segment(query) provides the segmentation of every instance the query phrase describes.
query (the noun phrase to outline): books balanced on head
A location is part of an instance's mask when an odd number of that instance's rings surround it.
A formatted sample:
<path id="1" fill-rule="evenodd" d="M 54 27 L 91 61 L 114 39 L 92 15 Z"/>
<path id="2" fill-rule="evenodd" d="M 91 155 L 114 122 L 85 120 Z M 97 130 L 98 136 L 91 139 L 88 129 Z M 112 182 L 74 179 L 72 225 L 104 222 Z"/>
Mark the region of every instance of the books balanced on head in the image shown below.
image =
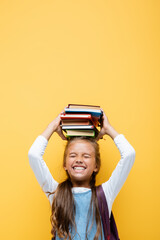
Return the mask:
<path id="1" fill-rule="evenodd" d="M 102 117 L 103 113 L 99 106 L 89 105 L 72 104 L 68 104 L 68 107 L 65 108 L 65 112 L 61 115 L 61 127 L 65 134 L 67 138 L 69 138 L 77 136 L 81 136 L 92 137 L 94 138 L 98 135 Z"/>

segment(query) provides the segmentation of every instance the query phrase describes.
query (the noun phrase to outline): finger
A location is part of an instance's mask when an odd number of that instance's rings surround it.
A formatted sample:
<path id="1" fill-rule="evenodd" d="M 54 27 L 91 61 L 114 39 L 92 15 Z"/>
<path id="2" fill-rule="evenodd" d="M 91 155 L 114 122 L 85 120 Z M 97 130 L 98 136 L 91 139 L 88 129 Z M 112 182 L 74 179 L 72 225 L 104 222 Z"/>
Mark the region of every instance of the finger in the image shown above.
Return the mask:
<path id="1" fill-rule="evenodd" d="M 59 114 L 60 115 L 64 114 L 65 113 L 65 109 L 63 108 Z"/>
<path id="2" fill-rule="evenodd" d="M 65 113 L 65 109 L 62 109 L 61 114 L 64 113 Z"/>
<path id="3" fill-rule="evenodd" d="M 105 132 L 103 128 L 102 127 L 97 137 L 98 141 L 101 137 L 102 139 L 105 134 Z"/>
<path id="4" fill-rule="evenodd" d="M 95 140 L 98 141 L 99 139 L 100 138 L 96 137 Z"/>
<path id="5" fill-rule="evenodd" d="M 96 138 L 97 142 L 100 138 L 104 137 L 102 136 L 104 135 L 100 132 Z"/>
<path id="6" fill-rule="evenodd" d="M 62 133 L 61 137 L 63 140 L 67 140 L 67 139 Z"/>
<path id="7" fill-rule="evenodd" d="M 57 131 L 58 135 L 64 140 L 68 140 L 67 139 L 64 135 L 61 129 Z"/>
<path id="8" fill-rule="evenodd" d="M 94 140 L 99 141 L 100 137 L 98 137 Z"/>
<path id="9" fill-rule="evenodd" d="M 56 119 L 57 119 L 57 123 L 59 126 L 61 119 L 61 118 L 60 114 L 59 114 Z"/>
<path id="10" fill-rule="evenodd" d="M 64 140 L 68 140 L 67 139 L 64 135 L 59 132 L 56 133 Z"/>

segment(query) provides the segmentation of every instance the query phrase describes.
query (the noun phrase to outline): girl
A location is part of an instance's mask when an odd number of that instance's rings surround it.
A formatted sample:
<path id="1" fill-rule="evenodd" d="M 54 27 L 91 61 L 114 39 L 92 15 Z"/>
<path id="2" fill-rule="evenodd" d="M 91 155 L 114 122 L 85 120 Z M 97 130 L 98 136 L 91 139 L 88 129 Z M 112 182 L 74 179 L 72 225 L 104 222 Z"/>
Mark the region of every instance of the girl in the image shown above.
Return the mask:
<path id="1" fill-rule="evenodd" d="M 119 134 L 111 125 L 103 110 L 101 109 L 103 112 L 101 129 L 96 139 L 84 137 L 74 137 L 67 141 L 64 153 L 63 166 L 67 174 L 67 179 L 63 182 L 59 184 L 53 178 L 46 164 L 43 159 L 43 154 L 51 136 L 55 131 L 63 140 L 67 140 L 62 131 L 60 125 L 60 114 L 49 124 L 42 134 L 37 137 L 28 152 L 29 162 L 32 169 L 42 189 L 45 193 L 50 202 L 52 212 L 50 220 L 51 220 L 52 228 L 51 232 L 56 240 L 60 239 L 91 240 L 95 240 L 104 239 L 104 235 L 97 201 L 95 186 L 96 176 L 99 171 L 101 163 L 100 157 L 98 140 L 106 134 L 112 138 L 120 153 L 121 158 L 108 181 L 107 181 L 102 184 L 109 210 L 109 216 L 110 218 L 113 203 L 124 183 L 132 167 L 135 160 L 135 150 L 126 139 L 123 134 Z"/>

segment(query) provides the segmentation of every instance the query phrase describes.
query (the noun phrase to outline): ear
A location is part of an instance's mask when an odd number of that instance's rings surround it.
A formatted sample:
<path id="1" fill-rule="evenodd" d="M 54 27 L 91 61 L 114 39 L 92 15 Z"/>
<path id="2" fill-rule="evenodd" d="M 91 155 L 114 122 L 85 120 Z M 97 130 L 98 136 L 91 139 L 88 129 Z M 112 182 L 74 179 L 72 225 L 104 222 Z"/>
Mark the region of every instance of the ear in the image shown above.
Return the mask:
<path id="1" fill-rule="evenodd" d="M 67 169 L 67 167 L 65 165 L 64 168 L 65 172 Z"/>
<path id="2" fill-rule="evenodd" d="M 96 164 L 94 171 L 94 172 L 98 172 L 98 168 Z"/>

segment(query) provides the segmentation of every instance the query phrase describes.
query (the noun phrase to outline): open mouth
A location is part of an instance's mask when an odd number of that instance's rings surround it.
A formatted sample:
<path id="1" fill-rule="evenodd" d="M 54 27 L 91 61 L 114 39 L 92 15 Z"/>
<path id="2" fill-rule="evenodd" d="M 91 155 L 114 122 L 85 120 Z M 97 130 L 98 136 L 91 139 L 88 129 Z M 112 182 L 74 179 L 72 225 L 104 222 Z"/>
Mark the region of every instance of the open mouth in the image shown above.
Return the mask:
<path id="1" fill-rule="evenodd" d="M 75 170 L 82 171 L 86 169 L 86 167 L 79 166 L 75 166 L 74 168 L 73 166 L 73 170 Z"/>

